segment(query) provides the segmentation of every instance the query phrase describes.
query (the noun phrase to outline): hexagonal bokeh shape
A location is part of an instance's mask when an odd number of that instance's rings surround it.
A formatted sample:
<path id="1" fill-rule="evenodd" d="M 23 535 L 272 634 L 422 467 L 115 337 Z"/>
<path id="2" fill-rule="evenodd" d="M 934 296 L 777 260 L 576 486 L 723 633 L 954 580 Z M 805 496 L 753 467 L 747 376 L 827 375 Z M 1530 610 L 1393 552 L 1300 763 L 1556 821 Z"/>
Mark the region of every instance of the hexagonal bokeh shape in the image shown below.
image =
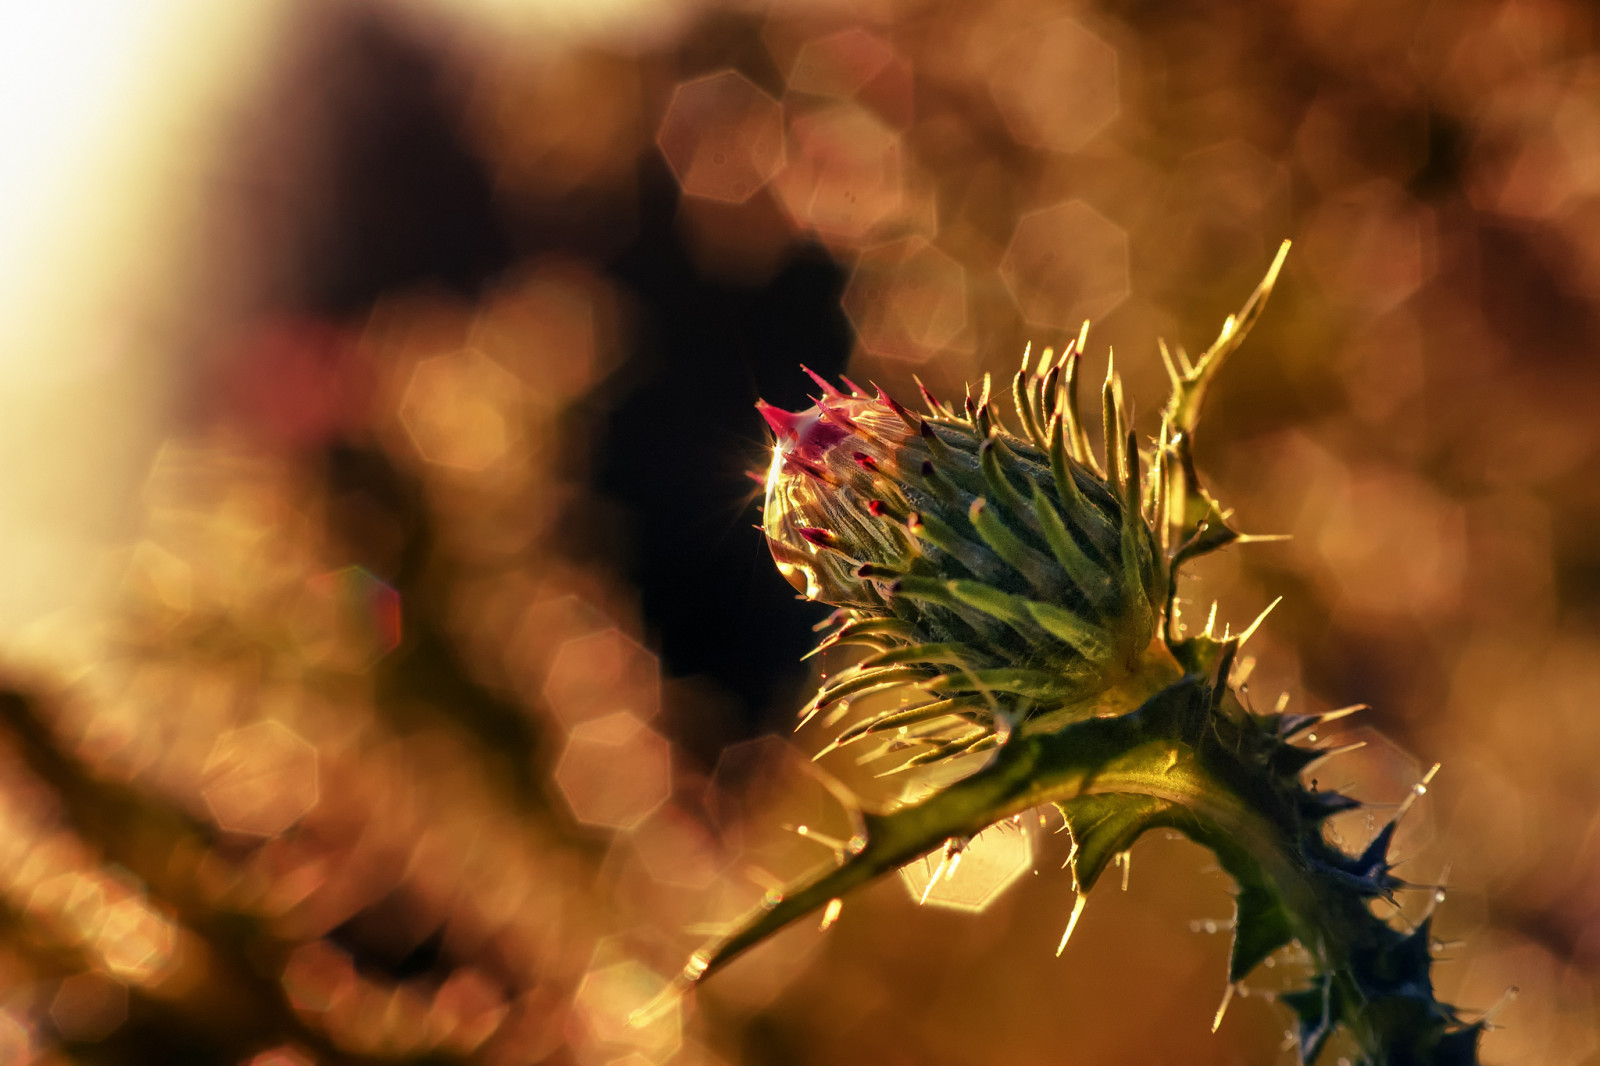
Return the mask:
<path id="1" fill-rule="evenodd" d="M 601 1044 L 635 1048 L 649 1055 L 650 1061 L 663 1062 L 678 1049 L 682 1040 L 681 1012 L 676 1003 L 657 1011 L 647 1023 L 636 1025 L 629 1020 L 634 1011 L 652 1004 L 668 984 L 667 980 L 635 959 L 624 960 L 597 967 L 585 974 L 574 995 L 573 1009 L 584 1022 L 594 1039 Z"/>
<path id="2" fill-rule="evenodd" d="M 675 805 L 666 805 L 656 811 L 636 829 L 631 840 L 635 853 L 648 874 L 658 883 L 699 890 L 709 889 L 726 864 L 715 840 L 700 821 Z"/>
<path id="3" fill-rule="evenodd" d="M 200 791 L 217 824 L 226 831 L 266 837 L 282 833 L 316 806 L 319 797 L 317 749 L 282 722 L 269 719 L 220 734 L 205 765 L 205 783 Z"/>
<path id="4" fill-rule="evenodd" d="M 33 1063 L 36 1050 L 33 1030 L 29 1025 L 10 1011 L 0 1007 L 0 1063 Z"/>
<path id="5" fill-rule="evenodd" d="M 496 983 L 476 968 L 465 966 L 456 969 L 440 987 L 433 998 L 432 1013 L 442 1021 L 441 1029 L 449 1033 L 444 1046 L 446 1050 L 459 1055 L 469 1055 L 491 1037 L 510 1013 L 510 1006 Z"/>
<path id="6" fill-rule="evenodd" d="M 952 872 L 948 865 L 940 870 L 940 858 L 936 853 L 901 867 L 901 878 L 912 898 L 931 906 L 976 913 L 990 906 L 1033 865 L 1032 830 L 1027 826 L 1004 822 L 989 827 L 972 839 L 963 851 Z"/>
<path id="7" fill-rule="evenodd" d="M 620 831 L 634 828 L 667 800 L 671 793 L 670 744 L 631 714 L 624 712 L 580 723 L 573 729 L 552 777 L 579 823 Z"/>
<path id="8" fill-rule="evenodd" d="M 142 899 L 129 896 L 104 909 L 96 937 L 96 948 L 105 967 L 114 977 L 137 984 L 148 984 L 168 969 L 174 959 L 177 948 L 176 931 L 171 921 Z"/>
<path id="9" fill-rule="evenodd" d="M 541 408 L 577 397 L 611 369 L 617 354 L 609 326 L 619 316 L 611 286 L 593 270 L 574 262 L 554 259 L 537 263 L 532 274 L 513 285 L 498 287 L 475 317 L 472 327 L 473 344 L 502 366 L 518 374 L 537 395 Z"/>
<path id="10" fill-rule="evenodd" d="M 304 1014 L 324 1014 L 352 994 L 359 982 L 349 957 L 326 941 L 317 940 L 300 946 L 291 952 L 280 979 L 285 994 L 295 1011 Z"/>
<path id="11" fill-rule="evenodd" d="M 614 627 L 564 641 L 555 652 L 542 690 L 545 702 L 558 719 L 569 725 L 621 711 L 628 711 L 640 720 L 647 720 L 655 715 L 659 704 L 660 675 L 657 657 Z"/>
<path id="12" fill-rule="evenodd" d="M 128 1014 L 128 989 L 119 982 L 95 972 L 86 972 L 64 978 L 50 1003 L 49 1016 L 58 1033 L 70 1042 L 92 1043 L 103 1039 L 123 1024 Z"/>
<path id="13" fill-rule="evenodd" d="M 902 147 L 898 134 L 870 112 L 853 104 L 844 104 L 794 119 L 789 128 L 789 162 L 773 183 L 783 207 L 797 225 L 811 230 L 826 241 L 845 244 L 858 243 L 901 207 L 903 198 Z"/>
<path id="14" fill-rule="evenodd" d="M 168 628 L 186 617 L 192 606 L 194 578 L 189 563 L 152 541 L 147 540 L 135 546 L 130 555 L 123 583 L 131 598 L 144 612 L 144 620 L 162 629 Z"/>
<path id="15" fill-rule="evenodd" d="M 1026 30 L 1004 53 L 990 82 L 990 92 L 1017 142 L 1061 152 L 1076 151 L 1115 118 L 1120 108 L 1117 50 L 1071 17 Z"/>
<path id="16" fill-rule="evenodd" d="M 418 454 L 429 463 L 471 471 L 484 470 L 502 459 L 520 432 L 522 390 L 518 378 L 479 350 L 467 349 L 420 360 L 416 365 L 399 404 L 399 417 Z"/>
<path id="17" fill-rule="evenodd" d="M 800 48 L 790 69 L 788 84 L 792 90 L 848 98 L 857 93 L 895 58 L 894 50 L 886 40 L 860 27 L 851 27 L 841 31 L 806 41 Z"/>
<path id="18" fill-rule="evenodd" d="M 1453 609 L 1467 590 L 1468 566 L 1467 514 L 1464 507 L 1426 479 L 1403 469 L 1355 468 L 1336 492 L 1323 494 L 1331 504 L 1308 537 L 1337 588 L 1339 608 L 1356 614 L 1398 617 L 1423 617 L 1429 612 Z"/>
<path id="19" fill-rule="evenodd" d="M 307 654 L 312 660 L 355 671 L 367 670 L 399 645 L 402 635 L 401 599 L 397 590 L 363 567 L 352 566 L 312 577 L 307 583 L 306 625 L 302 640 Z"/>
<path id="20" fill-rule="evenodd" d="M 1389 180 L 1375 180 L 1325 198 L 1304 229 L 1304 262 L 1332 298 L 1376 315 L 1398 306 L 1416 292 L 1431 278 L 1437 267 L 1434 251 L 1436 223 L 1433 209 L 1412 197 L 1404 188 Z"/>
<path id="21" fill-rule="evenodd" d="M 1100 317 L 1119 305 L 1130 292 L 1128 242 L 1125 230 L 1079 199 L 1028 213 L 1019 219 L 1000 267 L 1001 275 L 1028 323 L 1064 330 L 1075 330 L 1083 320 Z"/>
<path id="22" fill-rule="evenodd" d="M 908 128 L 912 121 L 914 92 L 911 67 L 896 52 L 886 39 L 857 26 L 806 41 L 797 52 L 787 80 L 791 91 L 860 101 L 899 128 Z"/>
<path id="23" fill-rule="evenodd" d="M 866 250 L 860 257 L 842 297 L 843 306 L 864 347 L 875 355 L 918 364 L 952 341 L 967 324 L 967 300 L 964 270 L 958 262 L 920 237 L 912 237 Z"/>
<path id="24" fill-rule="evenodd" d="M 657 133 L 657 144 L 686 195 L 734 203 L 743 203 L 763 187 L 784 165 L 783 112 L 778 102 L 737 71 L 726 70 L 677 85 Z"/>

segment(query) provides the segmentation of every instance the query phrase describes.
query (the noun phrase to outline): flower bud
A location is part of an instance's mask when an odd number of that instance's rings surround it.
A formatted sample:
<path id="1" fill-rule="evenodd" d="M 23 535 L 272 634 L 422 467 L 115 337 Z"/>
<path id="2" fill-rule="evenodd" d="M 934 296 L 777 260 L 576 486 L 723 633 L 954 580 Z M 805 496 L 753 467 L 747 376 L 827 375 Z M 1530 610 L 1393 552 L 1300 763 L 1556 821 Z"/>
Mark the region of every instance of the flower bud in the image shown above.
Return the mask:
<path id="1" fill-rule="evenodd" d="M 1036 370 L 1018 372 L 1015 392 L 1020 434 L 1005 429 L 991 406 L 988 384 L 958 412 L 928 396 L 929 415 L 915 415 L 880 390 L 870 396 L 853 384 L 847 393 L 813 375 L 823 390 L 814 407 L 796 414 L 758 404 L 776 439 L 766 479 L 764 529 L 779 569 L 806 597 L 839 606 L 839 629 L 824 642 L 869 643 L 878 653 L 826 685 L 807 713 L 853 696 L 893 686 L 916 686 L 937 701 L 862 724 L 839 741 L 895 726 L 904 715 L 951 716 L 963 724 L 933 758 L 996 742 L 1013 726 L 1064 710 L 1094 714 L 1093 698 L 1136 670 L 1157 633 L 1168 582 L 1165 558 L 1147 521 L 1135 440 L 1125 435 L 1119 385 L 1107 377 L 1105 472 L 1089 451 L 1075 408 L 1076 352 L 1071 347 L 1058 362 L 1047 352 Z"/>

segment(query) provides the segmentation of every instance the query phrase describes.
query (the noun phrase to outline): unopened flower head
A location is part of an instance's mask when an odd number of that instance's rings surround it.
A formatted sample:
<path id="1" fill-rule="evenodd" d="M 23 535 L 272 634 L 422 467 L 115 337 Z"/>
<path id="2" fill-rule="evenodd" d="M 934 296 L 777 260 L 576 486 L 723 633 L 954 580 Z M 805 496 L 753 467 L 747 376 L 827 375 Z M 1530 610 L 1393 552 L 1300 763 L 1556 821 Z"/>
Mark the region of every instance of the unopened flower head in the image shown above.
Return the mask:
<path id="1" fill-rule="evenodd" d="M 926 691 L 944 715 L 959 711 L 977 726 L 972 742 L 995 741 L 995 729 L 1082 704 L 1134 670 L 1155 637 L 1168 585 L 1165 560 L 1143 511 L 1155 501 L 1142 491 L 1137 448 L 1124 432 L 1119 388 L 1107 384 L 1108 444 L 1103 467 L 1090 454 L 1072 402 L 1077 356 L 1071 347 L 1059 361 L 1049 354 L 1017 374 L 1015 394 L 1019 433 L 1002 426 L 986 386 L 958 410 L 925 395 L 929 414 L 914 414 L 881 390 L 871 394 L 847 381 L 848 392 L 816 377 L 821 393 L 814 407 L 795 414 L 759 405 L 776 438 L 766 480 L 764 528 L 780 571 L 807 597 L 839 606 L 841 628 L 828 640 L 872 644 L 879 652 L 819 695 L 811 710 L 875 689 L 911 685 Z"/>

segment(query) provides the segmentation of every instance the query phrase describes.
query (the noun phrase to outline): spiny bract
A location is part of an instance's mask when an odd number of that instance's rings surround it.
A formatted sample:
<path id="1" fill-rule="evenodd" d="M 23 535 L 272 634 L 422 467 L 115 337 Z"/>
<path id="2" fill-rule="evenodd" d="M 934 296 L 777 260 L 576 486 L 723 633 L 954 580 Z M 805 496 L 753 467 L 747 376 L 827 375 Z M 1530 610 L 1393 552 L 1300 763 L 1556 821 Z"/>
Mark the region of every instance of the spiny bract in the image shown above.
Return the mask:
<path id="1" fill-rule="evenodd" d="M 1370 905 L 1408 887 L 1394 875 L 1387 851 L 1409 800 L 1363 852 L 1349 855 L 1325 838 L 1326 818 L 1361 805 L 1354 799 L 1302 785 L 1302 770 L 1335 752 L 1294 743 L 1330 717 L 1257 713 L 1238 698 L 1229 677 L 1243 634 L 1183 633 L 1173 595 L 1179 569 L 1189 559 L 1243 539 L 1197 481 L 1190 446 L 1206 387 L 1259 316 L 1288 249 L 1286 242 L 1261 285 L 1200 359 L 1162 349 L 1173 387 L 1154 446 L 1142 455 L 1113 370 L 1101 391 L 1102 454 L 1092 451 L 1077 405 L 1077 369 L 1087 330 L 1060 356 L 1025 357 L 1011 385 L 1018 431 L 1006 430 L 992 405 L 989 380 L 957 410 L 924 393 L 928 414 L 914 414 L 881 391 L 835 388 L 820 378 L 816 406 L 798 414 L 760 405 L 775 437 L 766 483 L 764 529 L 780 571 L 808 597 L 837 606 L 823 647 L 850 642 L 874 649 L 864 661 L 828 680 L 802 717 L 830 708 L 845 718 L 852 698 L 899 688 L 907 704 L 851 723 L 829 748 L 892 730 L 891 750 L 912 750 L 901 769 L 993 749 L 978 769 L 918 801 L 879 812 L 849 807 L 857 829 L 833 868 L 784 892 L 689 961 L 678 987 L 686 987 L 794 920 L 836 902 L 850 889 L 940 848 L 950 859 L 981 829 L 1043 804 L 1057 806 L 1071 832 L 1074 902 L 1067 936 L 1100 873 L 1148 828 L 1172 827 L 1212 850 L 1237 886 L 1229 992 L 1265 957 L 1293 941 L 1305 948 L 1314 972 L 1307 988 L 1281 997 L 1298 1018 L 1301 1060 L 1312 1062 L 1336 1028 L 1346 1028 L 1368 1066 L 1474 1064 L 1483 1021 L 1469 1023 L 1432 995 L 1429 921 L 1399 929 L 1375 916 Z"/>
<path id="2" fill-rule="evenodd" d="M 764 527 L 778 566 L 807 596 L 840 606 L 839 628 L 826 643 L 863 643 L 879 651 L 819 692 L 808 713 L 885 686 L 916 685 L 938 698 L 937 702 L 860 725 L 843 740 L 907 724 L 947 720 L 954 732 L 922 757 L 928 760 L 996 745 L 1014 726 L 1088 715 L 1103 707 L 1106 692 L 1122 692 L 1151 654 L 1170 660 L 1155 635 L 1169 580 L 1159 543 L 1146 518 L 1132 434 L 1124 441 L 1122 402 L 1114 375 L 1105 384 L 1107 478 L 1088 449 L 1076 408 L 1077 344 L 1056 360 L 1047 350 L 1032 370 L 1025 359 L 1013 385 L 1022 434 L 1008 433 L 992 412 L 988 380 L 960 414 L 930 399 L 928 417 L 913 414 L 880 390 L 872 398 L 853 385 L 848 395 L 818 378 L 823 394 L 809 411 L 794 414 L 760 405 L 776 439 L 767 481 Z"/>

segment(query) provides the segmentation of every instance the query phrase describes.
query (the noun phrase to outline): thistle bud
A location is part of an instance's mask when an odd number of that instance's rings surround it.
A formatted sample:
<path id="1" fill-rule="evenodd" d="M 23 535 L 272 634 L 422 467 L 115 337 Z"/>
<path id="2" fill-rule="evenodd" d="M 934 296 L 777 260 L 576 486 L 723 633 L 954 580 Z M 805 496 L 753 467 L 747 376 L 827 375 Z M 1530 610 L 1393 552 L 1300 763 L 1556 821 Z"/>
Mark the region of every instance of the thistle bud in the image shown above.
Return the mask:
<path id="1" fill-rule="evenodd" d="M 779 570 L 808 598 L 837 605 L 839 629 L 824 641 L 871 644 L 878 652 L 821 690 L 808 713 L 857 694 L 893 686 L 917 686 L 937 702 L 859 725 L 840 742 L 895 724 L 909 712 L 930 719 L 929 705 L 958 722 L 947 746 L 935 745 L 929 755 L 943 757 L 996 741 L 1014 725 L 1068 712 L 1094 713 L 1094 698 L 1137 670 L 1155 640 L 1169 582 L 1166 562 L 1144 508 L 1154 510 L 1158 494 L 1143 492 L 1137 442 L 1126 432 L 1119 385 L 1107 377 L 1104 461 L 1091 455 L 1075 409 L 1076 351 L 1071 346 L 1058 362 L 1048 351 L 1031 372 L 1025 358 L 1014 391 L 1020 433 L 1008 431 L 992 406 L 988 383 L 958 411 L 929 397 L 929 414 L 914 414 L 882 391 L 841 390 L 813 374 L 822 391 L 813 408 L 793 413 L 758 404 L 775 438 L 766 479 L 764 529 Z"/>

